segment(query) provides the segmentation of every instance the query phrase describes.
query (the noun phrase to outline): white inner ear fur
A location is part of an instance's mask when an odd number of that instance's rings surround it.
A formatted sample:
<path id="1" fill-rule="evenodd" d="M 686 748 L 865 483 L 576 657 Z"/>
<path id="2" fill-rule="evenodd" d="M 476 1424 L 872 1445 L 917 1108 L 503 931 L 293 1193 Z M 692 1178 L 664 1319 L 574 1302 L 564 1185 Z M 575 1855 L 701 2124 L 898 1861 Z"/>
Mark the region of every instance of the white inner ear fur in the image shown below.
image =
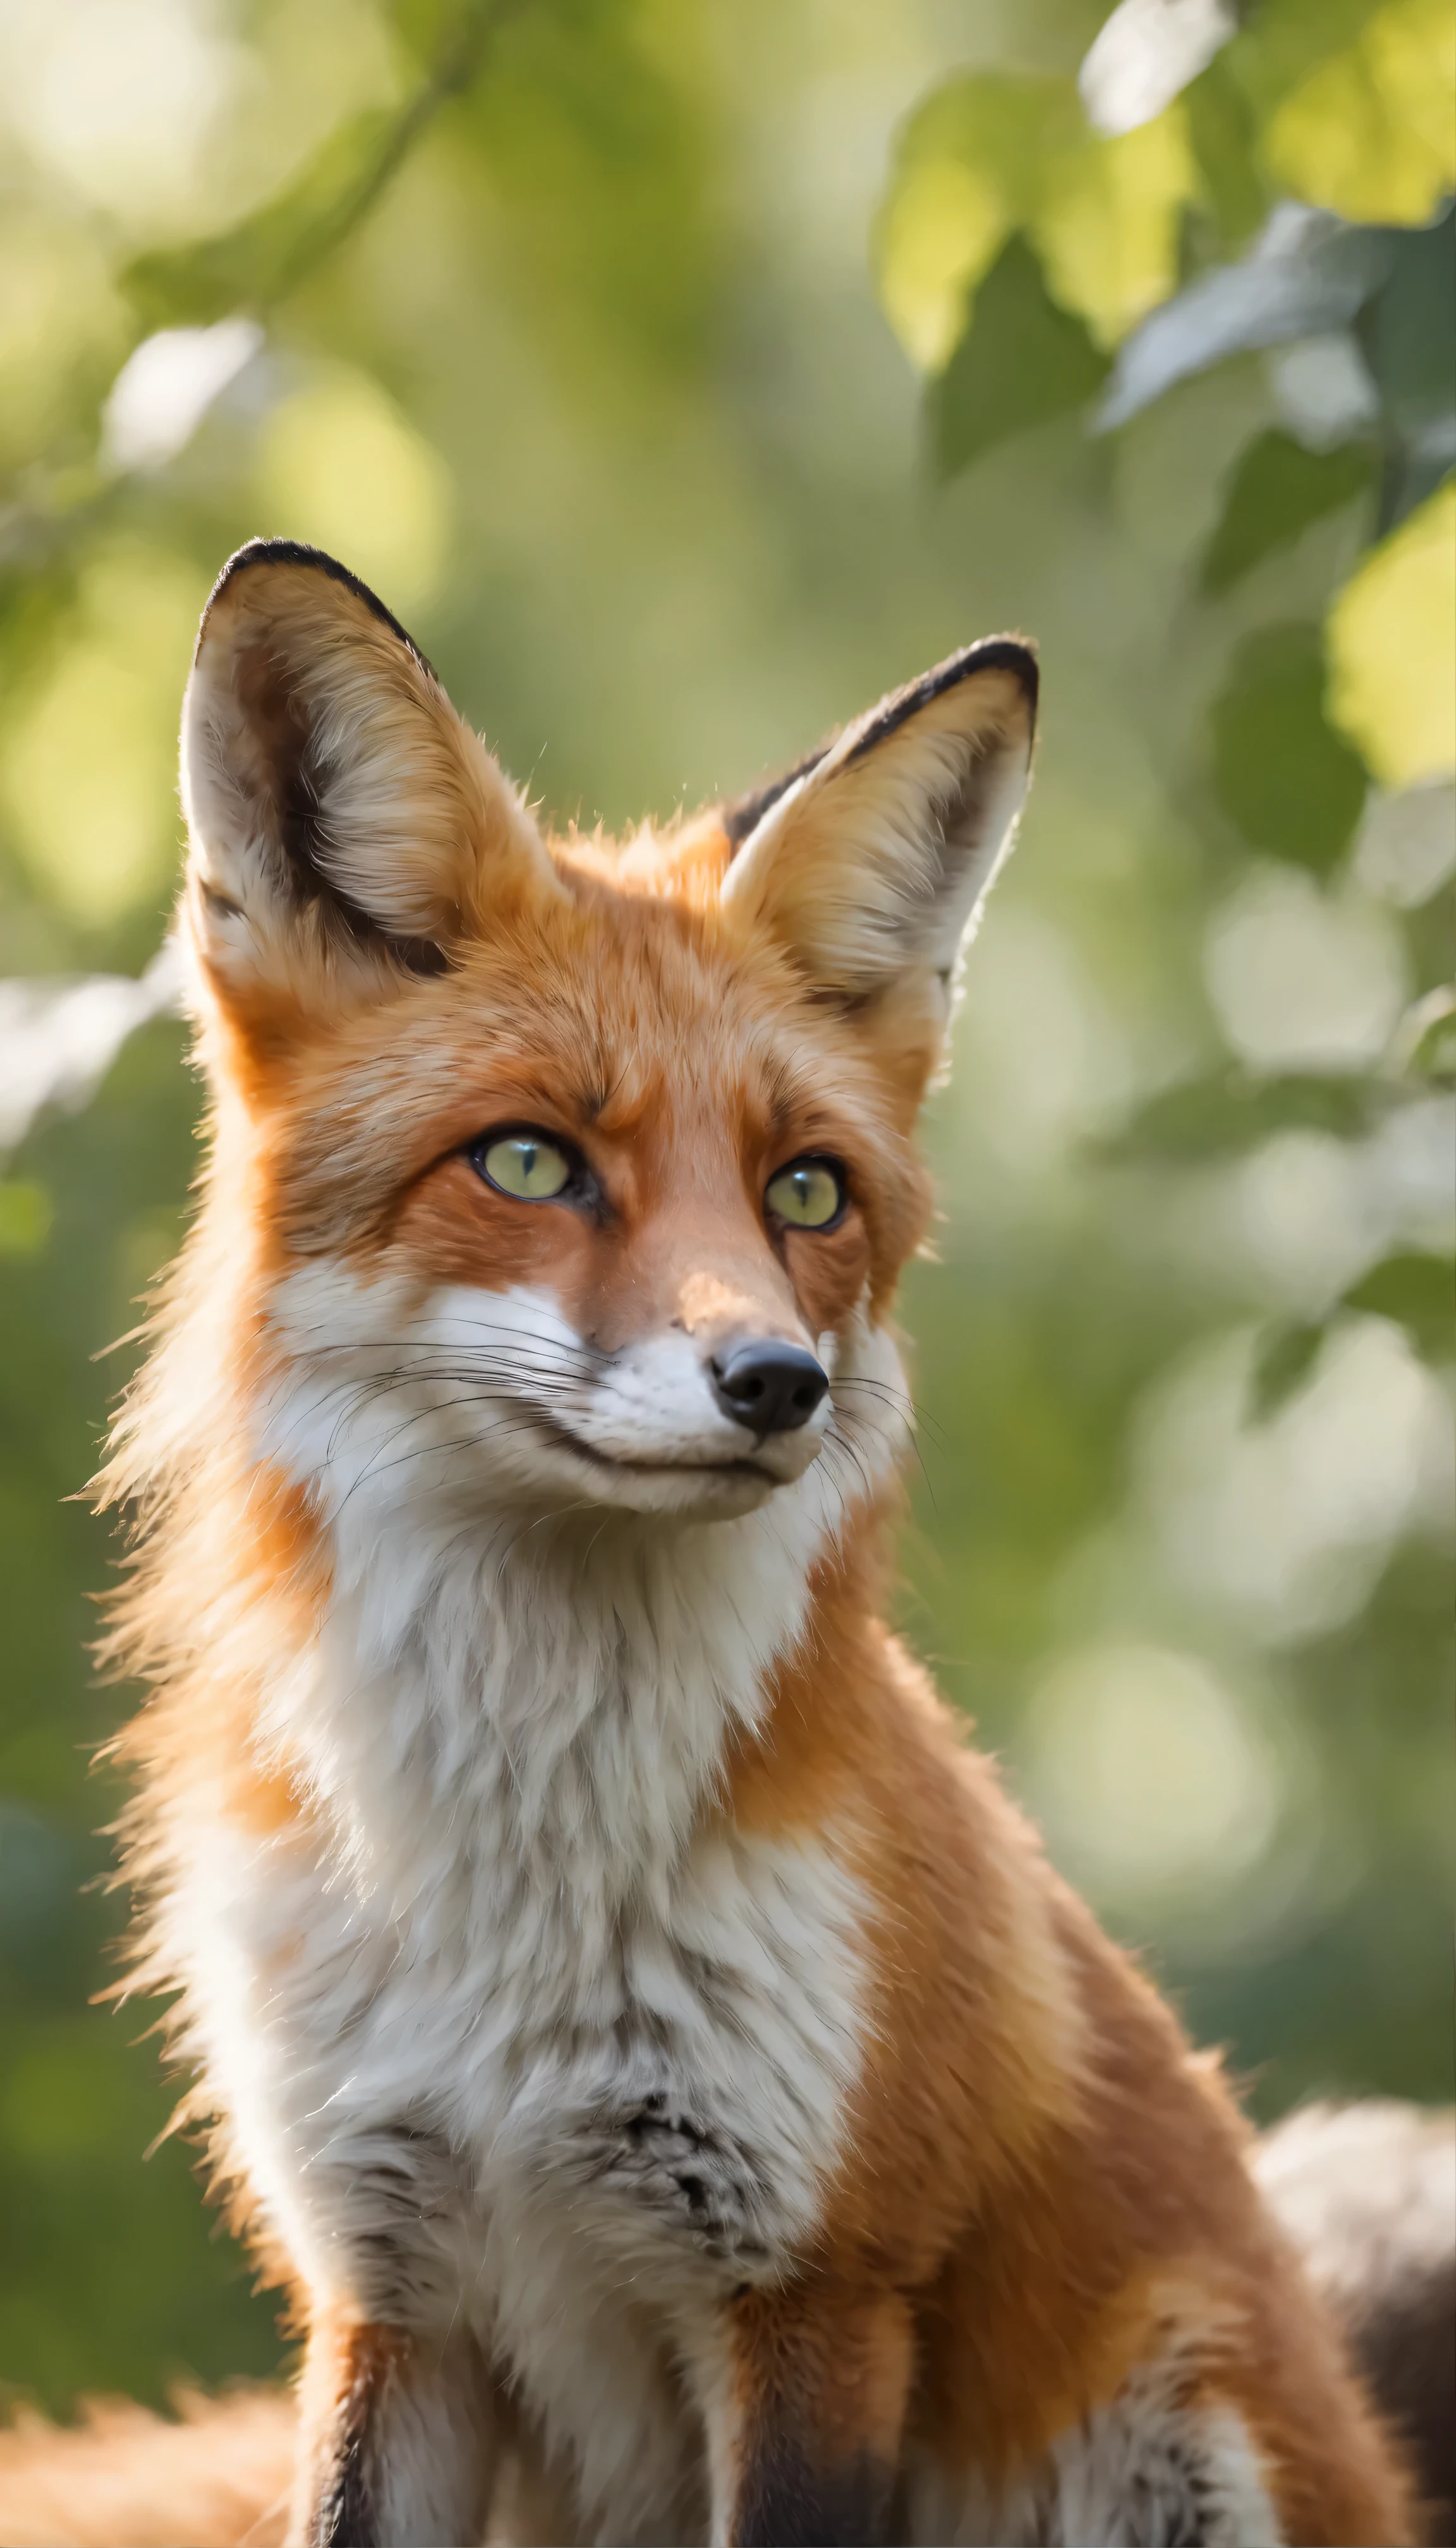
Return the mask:
<path id="1" fill-rule="evenodd" d="M 774 802 L 745 842 L 728 872 L 721 899 L 787 943 L 815 979 L 855 997 L 870 994 L 910 971 L 935 976 L 948 986 L 990 884 L 1010 848 L 1029 779 L 1032 733 L 1031 706 L 1016 676 L 998 667 L 972 671 L 875 738 L 877 710 L 848 729 L 828 755 Z"/>

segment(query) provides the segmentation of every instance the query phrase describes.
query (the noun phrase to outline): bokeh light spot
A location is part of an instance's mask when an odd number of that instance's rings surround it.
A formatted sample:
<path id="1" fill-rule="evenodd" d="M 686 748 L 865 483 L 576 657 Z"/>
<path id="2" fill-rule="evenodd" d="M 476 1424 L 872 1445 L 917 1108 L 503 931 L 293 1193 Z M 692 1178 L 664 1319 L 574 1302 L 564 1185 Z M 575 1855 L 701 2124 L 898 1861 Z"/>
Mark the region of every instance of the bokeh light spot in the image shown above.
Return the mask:
<path id="1" fill-rule="evenodd" d="M 255 483 L 267 532 L 306 540 L 345 560 L 394 609 L 417 609 L 437 592 L 446 566 L 455 507 L 453 479 L 443 459 L 376 385 L 355 373 L 340 371 L 301 391 L 274 410 L 261 437 Z"/>

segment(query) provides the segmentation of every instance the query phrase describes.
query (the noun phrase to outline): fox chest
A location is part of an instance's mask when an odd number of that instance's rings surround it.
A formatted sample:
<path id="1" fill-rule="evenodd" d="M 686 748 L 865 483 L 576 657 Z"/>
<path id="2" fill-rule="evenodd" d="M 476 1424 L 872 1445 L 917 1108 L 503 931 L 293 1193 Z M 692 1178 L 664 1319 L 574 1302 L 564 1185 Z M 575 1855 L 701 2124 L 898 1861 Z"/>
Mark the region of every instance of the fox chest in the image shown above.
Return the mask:
<path id="1" fill-rule="evenodd" d="M 230 2016 L 214 2022 L 209 2066 L 257 2190 L 301 2269 L 391 2318 L 453 2313 L 463 2284 L 508 2320 L 523 2256 L 557 2257 L 579 2288 L 660 2287 L 663 2298 L 773 2275 L 815 2227 L 840 2151 L 865 2031 L 864 1920 L 857 1882 L 827 1840 L 748 1837 L 718 1830 L 622 1901 L 591 1863 L 555 1865 L 541 1880 L 497 1859 L 484 1874 L 467 1863 L 414 1889 L 330 1885 L 319 1866 L 254 1868 L 212 1913 L 233 1979 Z M 210 1984 L 197 2001 L 216 2013 L 226 1996 Z"/>
<path id="2" fill-rule="evenodd" d="M 860 2065 L 864 1988 L 855 1890 L 823 1843 L 772 1844 L 720 1837 L 686 1854 L 653 1902 L 615 1913 L 563 1893 L 534 1937 L 516 1932 L 484 1957 L 476 1985 L 496 2048 L 478 2069 L 468 2060 L 451 2096 L 453 2134 L 474 2153 L 477 2206 L 516 2234 L 524 2222 L 570 2221 L 573 2240 L 596 2249 L 607 2272 L 717 2274 L 735 2283 L 773 2274 L 815 2225 L 843 2139 L 846 2099 Z"/>

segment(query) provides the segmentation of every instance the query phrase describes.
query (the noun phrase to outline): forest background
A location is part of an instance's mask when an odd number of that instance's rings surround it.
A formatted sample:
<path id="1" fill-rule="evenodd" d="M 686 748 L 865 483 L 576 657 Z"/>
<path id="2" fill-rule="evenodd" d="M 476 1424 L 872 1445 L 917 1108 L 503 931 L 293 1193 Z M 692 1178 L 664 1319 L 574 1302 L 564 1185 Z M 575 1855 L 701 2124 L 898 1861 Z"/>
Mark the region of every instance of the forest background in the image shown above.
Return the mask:
<path id="1" fill-rule="evenodd" d="M 178 858 L 176 715 L 200 606 L 228 550 L 257 531 L 316 540 L 364 575 L 419 637 L 462 707 L 552 813 L 614 825 L 732 791 L 973 635 L 1012 625 L 1041 640 L 1046 715 L 1033 810 L 975 950 L 951 1081 L 928 1126 L 946 1217 L 903 1296 L 924 1408 L 902 1620 L 1045 1825 L 1055 1857 L 1229 2056 L 1261 2118 L 1314 2091 L 1449 2096 L 1451 1310 L 1456 542 L 1451 0 L 4 0 L 0 8 L 0 2383 L 56 2411 L 96 2387 L 158 2399 L 176 2376 L 267 2371 L 281 2356 L 274 2307 L 205 2211 L 169 2113 L 144 2009 L 99 2006 L 125 1905 L 103 1888 L 117 1784 L 87 1762 L 133 1697 L 95 1684 L 85 1651 L 116 1545 L 77 1498 L 135 1343 L 103 1359 L 185 1227 L 199 1110 L 161 947 Z"/>

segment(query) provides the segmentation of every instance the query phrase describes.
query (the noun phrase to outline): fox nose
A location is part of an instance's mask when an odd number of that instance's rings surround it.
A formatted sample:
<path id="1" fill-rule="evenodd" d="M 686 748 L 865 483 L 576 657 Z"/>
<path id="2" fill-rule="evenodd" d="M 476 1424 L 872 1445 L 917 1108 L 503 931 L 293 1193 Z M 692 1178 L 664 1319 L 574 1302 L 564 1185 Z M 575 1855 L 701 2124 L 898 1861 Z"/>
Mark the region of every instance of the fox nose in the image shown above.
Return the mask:
<path id="1" fill-rule="evenodd" d="M 710 1367 L 715 1394 L 726 1414 L 763 1437 L 800 1428 L 816 1410 L 829 1386 L 828 1377 L 815 1357 L 802 1347 L 777 1339 L 760 1338 L 741 1343 L 725 1355 L 713 1357 Z"/>

